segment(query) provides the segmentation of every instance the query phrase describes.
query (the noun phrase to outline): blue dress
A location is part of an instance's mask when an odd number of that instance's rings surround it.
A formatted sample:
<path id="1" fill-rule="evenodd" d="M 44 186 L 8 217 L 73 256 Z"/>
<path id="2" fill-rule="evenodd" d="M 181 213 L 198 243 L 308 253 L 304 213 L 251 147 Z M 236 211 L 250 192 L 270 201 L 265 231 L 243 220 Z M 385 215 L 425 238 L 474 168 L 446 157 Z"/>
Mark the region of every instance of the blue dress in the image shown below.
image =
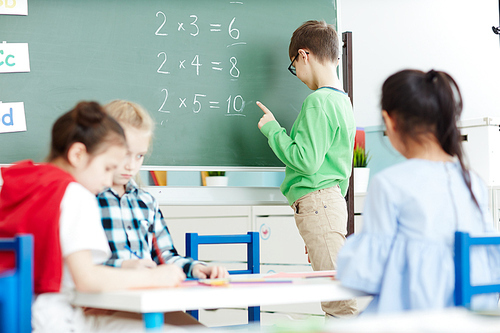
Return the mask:
<path id="1" fill-rule="evenodd" d="M 362 231 L 349 237 L 338 255 L 337 278 L 346 286 L 373 294 L 374 298 L 364 313 L 383 313 L 417 309 L 438 309 L 454 305 L 454 234 L 456 230 L 468 232 L 472 235 L 495 232 L 488 206 L 488 192 L 480 178 L 471 172 L 472 188 L 481 209 L 476 206 L 464 181 L 459 162 L 439 162 L 417 159 L 411 159 L 386 169 L 375 176 L 371 181 L 364 208 Z M 485 283 L 499 278 L 500 254 L 497 247 L 483 247 L 471 248 L 471 284 Z M 496 308 L 497 295 L 480 295 L 473 298 L 472 305 L 477 308 Z"/>

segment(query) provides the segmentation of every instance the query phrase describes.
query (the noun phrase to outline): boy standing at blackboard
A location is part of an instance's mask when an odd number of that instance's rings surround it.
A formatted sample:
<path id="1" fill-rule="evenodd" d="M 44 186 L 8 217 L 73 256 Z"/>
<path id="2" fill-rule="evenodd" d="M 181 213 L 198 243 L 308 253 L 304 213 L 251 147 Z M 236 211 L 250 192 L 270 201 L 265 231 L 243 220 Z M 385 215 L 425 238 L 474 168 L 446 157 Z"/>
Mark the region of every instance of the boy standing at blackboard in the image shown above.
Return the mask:
<path id="1" fill-rule="evenodd" d="M 300 112 L 288 136 L 285 129 L 281 127 L 272 114 L 261 102 L 256 103 L 265 112 L 258 124 L 259 129 L 268 139 L 269 145 L 277 156 L 286 166 L 286 176 L 280 188 L 294 210 L 296 224 L 305 244 L 313 270 L 335 270 L 338 250 L 344 244 L 347 231 L 347 210 L 345 197 L 351 172 L 355 131 L 355 122 L 349 97 L 343 90 L 336 73 L 339 62 L 339 40 L 334 27 L 323 21 L 307 21 L 293 33 L 289 47 L 289 55 L 291 62 L 288 70 L 314 91 L 304 101 Z M 328 316 L 340 317 L 357 313 L 356 300 L 349 301 L 323 302 L 321 306 Z"/>

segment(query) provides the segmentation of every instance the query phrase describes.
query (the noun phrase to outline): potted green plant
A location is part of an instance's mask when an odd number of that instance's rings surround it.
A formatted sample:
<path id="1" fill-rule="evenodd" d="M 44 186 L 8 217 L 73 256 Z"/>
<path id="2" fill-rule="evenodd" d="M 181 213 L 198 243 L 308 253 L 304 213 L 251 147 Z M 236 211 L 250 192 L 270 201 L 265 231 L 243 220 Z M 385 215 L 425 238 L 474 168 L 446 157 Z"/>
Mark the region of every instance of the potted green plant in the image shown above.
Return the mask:
<path id="1" fill-rule="evenodd" d="M 228 182 L 228 178 L 225 175 L 225 171 L 208 171 L 208 174 L 206 178 L 205 177 L 206 182 L 206 186 L 227 186 Z"/>
<path id="2" fill-rule="evenodd" d="M 369 156 L 369 152 L 365 150 L 365 148 L 357 144 L 353 152 L 354 179 L 354 193 L 363 193 L 367 191 L 368 184 L 369 180 L 370 169 L 367 167 L 370 160 L 372 156 Z"/>

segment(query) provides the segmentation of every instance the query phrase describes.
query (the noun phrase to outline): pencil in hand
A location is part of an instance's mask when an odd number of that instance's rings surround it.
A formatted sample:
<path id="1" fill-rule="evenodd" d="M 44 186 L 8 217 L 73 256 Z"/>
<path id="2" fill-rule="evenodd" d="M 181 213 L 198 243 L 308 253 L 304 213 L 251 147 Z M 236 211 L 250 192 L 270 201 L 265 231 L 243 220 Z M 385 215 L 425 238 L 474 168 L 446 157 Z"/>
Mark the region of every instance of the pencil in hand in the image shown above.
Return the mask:
<path id="1" fill-rule="evenodd" d="M 157 243 L 157 239 L 154 233 L 152 233 L 152 240 L 153 248 L 158 258 L 160 264 L 165 264 L 165 262 L 161 255 L 161 251 L 160 250 Z"/>

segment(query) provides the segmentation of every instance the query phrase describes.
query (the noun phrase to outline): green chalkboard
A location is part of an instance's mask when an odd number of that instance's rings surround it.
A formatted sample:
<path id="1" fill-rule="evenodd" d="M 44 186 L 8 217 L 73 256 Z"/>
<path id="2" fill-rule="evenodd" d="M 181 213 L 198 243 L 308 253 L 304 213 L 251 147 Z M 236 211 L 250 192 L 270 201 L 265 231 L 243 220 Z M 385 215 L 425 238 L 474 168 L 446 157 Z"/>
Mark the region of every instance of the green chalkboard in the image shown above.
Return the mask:
<path id="1" fill-rule="evenodd" d="M 11 43 L 28 43 L 31 69 L 29 73 L 0 73 L 0 102 L 24 102 L 27 127 L 26 132 L 0 134 L 0 165 L 28 158 L 40 161 L 47 155 L 51 125 L 57 117 L 81 100 L 94 100 L 105 103 L 114 99 L 125 99 L 137 102 L 149 110 L 156 122 L 153 149 L 145 164 L 162 167 L 176 166 L 275 167 L 283 166 L 270 149 L 265 139 L 256 126 L 262 114 L 254 102 L 259 99 L 274 112 L 279 122 L 289 130 L 299 111 L 303 100 L 311 91 L 288 71 L 288 45 L 292 32 L 306 20 L 321 19 L 336 25 L 336 0 L 162 0 L 43 0 L 29 1 L 29 16 L 0 15 L 0 41 Z"/>

